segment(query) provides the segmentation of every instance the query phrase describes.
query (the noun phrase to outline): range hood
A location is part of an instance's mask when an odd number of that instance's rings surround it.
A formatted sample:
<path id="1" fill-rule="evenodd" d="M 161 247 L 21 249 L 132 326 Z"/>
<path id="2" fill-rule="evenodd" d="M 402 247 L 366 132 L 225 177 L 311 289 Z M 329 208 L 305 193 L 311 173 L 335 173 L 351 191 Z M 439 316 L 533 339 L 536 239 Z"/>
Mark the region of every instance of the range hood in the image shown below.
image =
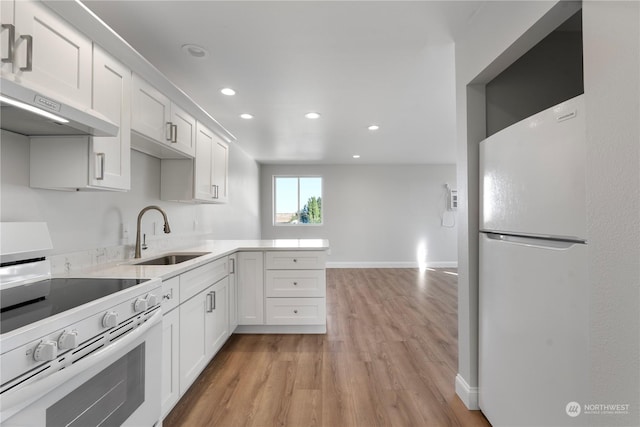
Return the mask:
<path id="1" fill-rule="evenodd" d="M 22 86 L 2 77 L 0 84 L 0 128 L 16 133 L 28 136 L 56 136 L 79 135 L 106 136 L 116 136 L 119 130 L 118 126 L 92 110 L 84 111 L 42 95 L 28 88 Z"/>

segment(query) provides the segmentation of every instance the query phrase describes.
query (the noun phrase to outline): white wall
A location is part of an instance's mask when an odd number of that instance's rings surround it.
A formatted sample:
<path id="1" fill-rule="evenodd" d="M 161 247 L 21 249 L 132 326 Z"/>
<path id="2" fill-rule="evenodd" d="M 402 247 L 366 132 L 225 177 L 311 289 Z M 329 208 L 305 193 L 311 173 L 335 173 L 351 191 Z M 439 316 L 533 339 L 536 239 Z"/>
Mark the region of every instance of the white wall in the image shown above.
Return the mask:
<path id="1" fill-rule="evenodd" d="M 421 246 L 425 247 L 427 264 L 434 266 L 455 266 L 457 261 L 456 238 L 456 228 L 441 227 L 441 218 L 446 206 L 445 182 L 455 188 L 455 165 L 444 165 L 261 165 L 261 219 L 262 238 L 325 238 L 330 240 L 331 254 L 328 261 L 330 266 L 391 266 L 406 267 L 418 265 L 418 251 Z M 323 177 L 323 226 L 274 226 L 272 219 L 272 175 L 319 175 Z"/>
<path id="2" fill-rule="evenodd" d="M 592 398 L 594 402 L 613 402 L 630 405 L 631 414 L 627 416 L 594 417 L 593 425 L 622 426 L 640 426 L 640 2 L 588 2 L 583 4 L 585 91 L 587 126 L 587 190 L 588 212 L 587 218 L 589 259 L 590 329 Z"/>
<path id="3" fill-rule="evenodd" d="M 206 233 L 217 239 L 259 239 L 258 190 L 259 168 L 256 162 L 236 147 L 231 146 L 229 170 L 230 202 L 225 205 L 193 205 L 160 201 L 160 160 L 132 150 L 132 169 L 131 190 L 127 192 L 65 192 L 29 188 L 29 139 L 23 136 L 3 131 L 1 137 L 1 191 L 0 220 L 5 221 L 44 221 L 48 223 L 56 254 L 127 244 L 122 239 L 122 223 L 127 224 L 129 231 L 129 244 L 135 243 L 135 229 L 138 212 L 145 206 L 155 204 L 166 210 L 172 231 L 167 237 L 175 237 Z M 144 215 L 142 231 L 150 237 L 152 233 L 152 222 L 158 222 L 158 233 L 163 237 L 161 215 L 153 210 Z M 194 219 L 198 224 L 194 230 Z"/>
<path id="4" fill-rule="evenodd" d="M 640 134 L 639 126 L 640 80 L 640 2 L 605 2 L 583 2 L 584 64 L 587 120 L 588 198 L 589 281 L 584 290 L 590 293 L 590 312 L 591 372 L 584 373 L 591 376 L 593 403 L 630 403 L 630 414 L 625 416 L 600 416 L 588 420 L 593 425 L 640 425 L 640 318 L 638 312 L 640 297 Z M 477 299 L 478 157 L 477 142 L 484 137 L 484 100 L 483 85 L 553 29 L 569 11 L 566 4 L 551 2 L 496 2 L 485 5 L 468 30 L 467 37 L 456 42 L 456 73 L 458 136 L 458 182 L 461 200 L 459 216 L 459 366 L 457 392 L 469 407 L 476 407 L 477 365 Z"/>

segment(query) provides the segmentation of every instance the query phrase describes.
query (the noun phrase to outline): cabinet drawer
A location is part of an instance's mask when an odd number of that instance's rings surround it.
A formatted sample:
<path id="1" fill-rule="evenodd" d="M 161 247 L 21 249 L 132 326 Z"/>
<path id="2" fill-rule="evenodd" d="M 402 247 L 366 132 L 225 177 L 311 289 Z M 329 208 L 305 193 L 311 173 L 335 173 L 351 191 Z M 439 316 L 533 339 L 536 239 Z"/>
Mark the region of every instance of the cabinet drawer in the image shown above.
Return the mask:
<path id="1" fill-rule="evenodd" d="M 170 279 L 163 281 L 162 286 L 162 290 L 161 303 L 163 314 L 167 313 L 179 305 L 180 299 L 180 295 L 179 291 L 180 285 L 180 278 L 181 277 L 177 276 Z"/>
<path id="2" fill-rule="evenodd" d="M 266 320 L 268 325 L 314 325 L 326 323 L 326 303 L 325 298 L 266 298 Z"/>
<path id="3" fill-rule="evenodd" d="M 324 269 L 326 255 L 324 251 L 272 251 L 270 252 L 266 252 L 266 269 Z"/>
<path id="4" fill-rule="evenodd" d="M 325 269 L 320 270 L 266 270 L 266 297 L 324 297 L 326 294 L 325 287 Z"/>
<path id="5" fill-rule="evenodd" d="M 225 257 L 189 271 L 180 276 L 180 304 L 197 294 L 209 286 L 215 283 L 228 275 L 227 258 Z"/>

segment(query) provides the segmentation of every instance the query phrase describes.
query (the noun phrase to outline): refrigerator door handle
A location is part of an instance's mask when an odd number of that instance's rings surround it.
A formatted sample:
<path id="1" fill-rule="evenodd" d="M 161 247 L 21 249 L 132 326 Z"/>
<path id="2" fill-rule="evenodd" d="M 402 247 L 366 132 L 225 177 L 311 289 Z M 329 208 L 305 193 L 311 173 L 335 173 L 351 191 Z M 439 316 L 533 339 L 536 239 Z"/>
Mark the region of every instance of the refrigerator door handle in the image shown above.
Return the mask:
<path id="1" fill-rule="evenodd" d="M 517 244 L 548 249 L 567 249 L 579 244 L 585 244 L 585 241 L 578 241 L 549 238 L 530 237 L 496 233 L 484 232 L 486 237 L 491 240 L 497 240 Z"/>

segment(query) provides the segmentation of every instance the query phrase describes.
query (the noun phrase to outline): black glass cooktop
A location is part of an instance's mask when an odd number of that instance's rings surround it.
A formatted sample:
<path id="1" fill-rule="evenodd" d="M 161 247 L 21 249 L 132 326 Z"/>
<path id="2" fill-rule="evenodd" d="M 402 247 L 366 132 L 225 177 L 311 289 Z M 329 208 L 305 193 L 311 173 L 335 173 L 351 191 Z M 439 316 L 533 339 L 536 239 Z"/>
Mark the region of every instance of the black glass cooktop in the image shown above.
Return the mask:
<path id="1" fill-rule="evenodd" d="M 119 291 L 132 287 L 149 280 L 150 279 L 120 279 L 98 278 L 55 278 L 30 285 L 31 286 L 37 285 L 50 286 L 48 295 L 36 300 L 3 309 L 0 313 L 0 335 L 5 333 L 76 307 Z"/>

